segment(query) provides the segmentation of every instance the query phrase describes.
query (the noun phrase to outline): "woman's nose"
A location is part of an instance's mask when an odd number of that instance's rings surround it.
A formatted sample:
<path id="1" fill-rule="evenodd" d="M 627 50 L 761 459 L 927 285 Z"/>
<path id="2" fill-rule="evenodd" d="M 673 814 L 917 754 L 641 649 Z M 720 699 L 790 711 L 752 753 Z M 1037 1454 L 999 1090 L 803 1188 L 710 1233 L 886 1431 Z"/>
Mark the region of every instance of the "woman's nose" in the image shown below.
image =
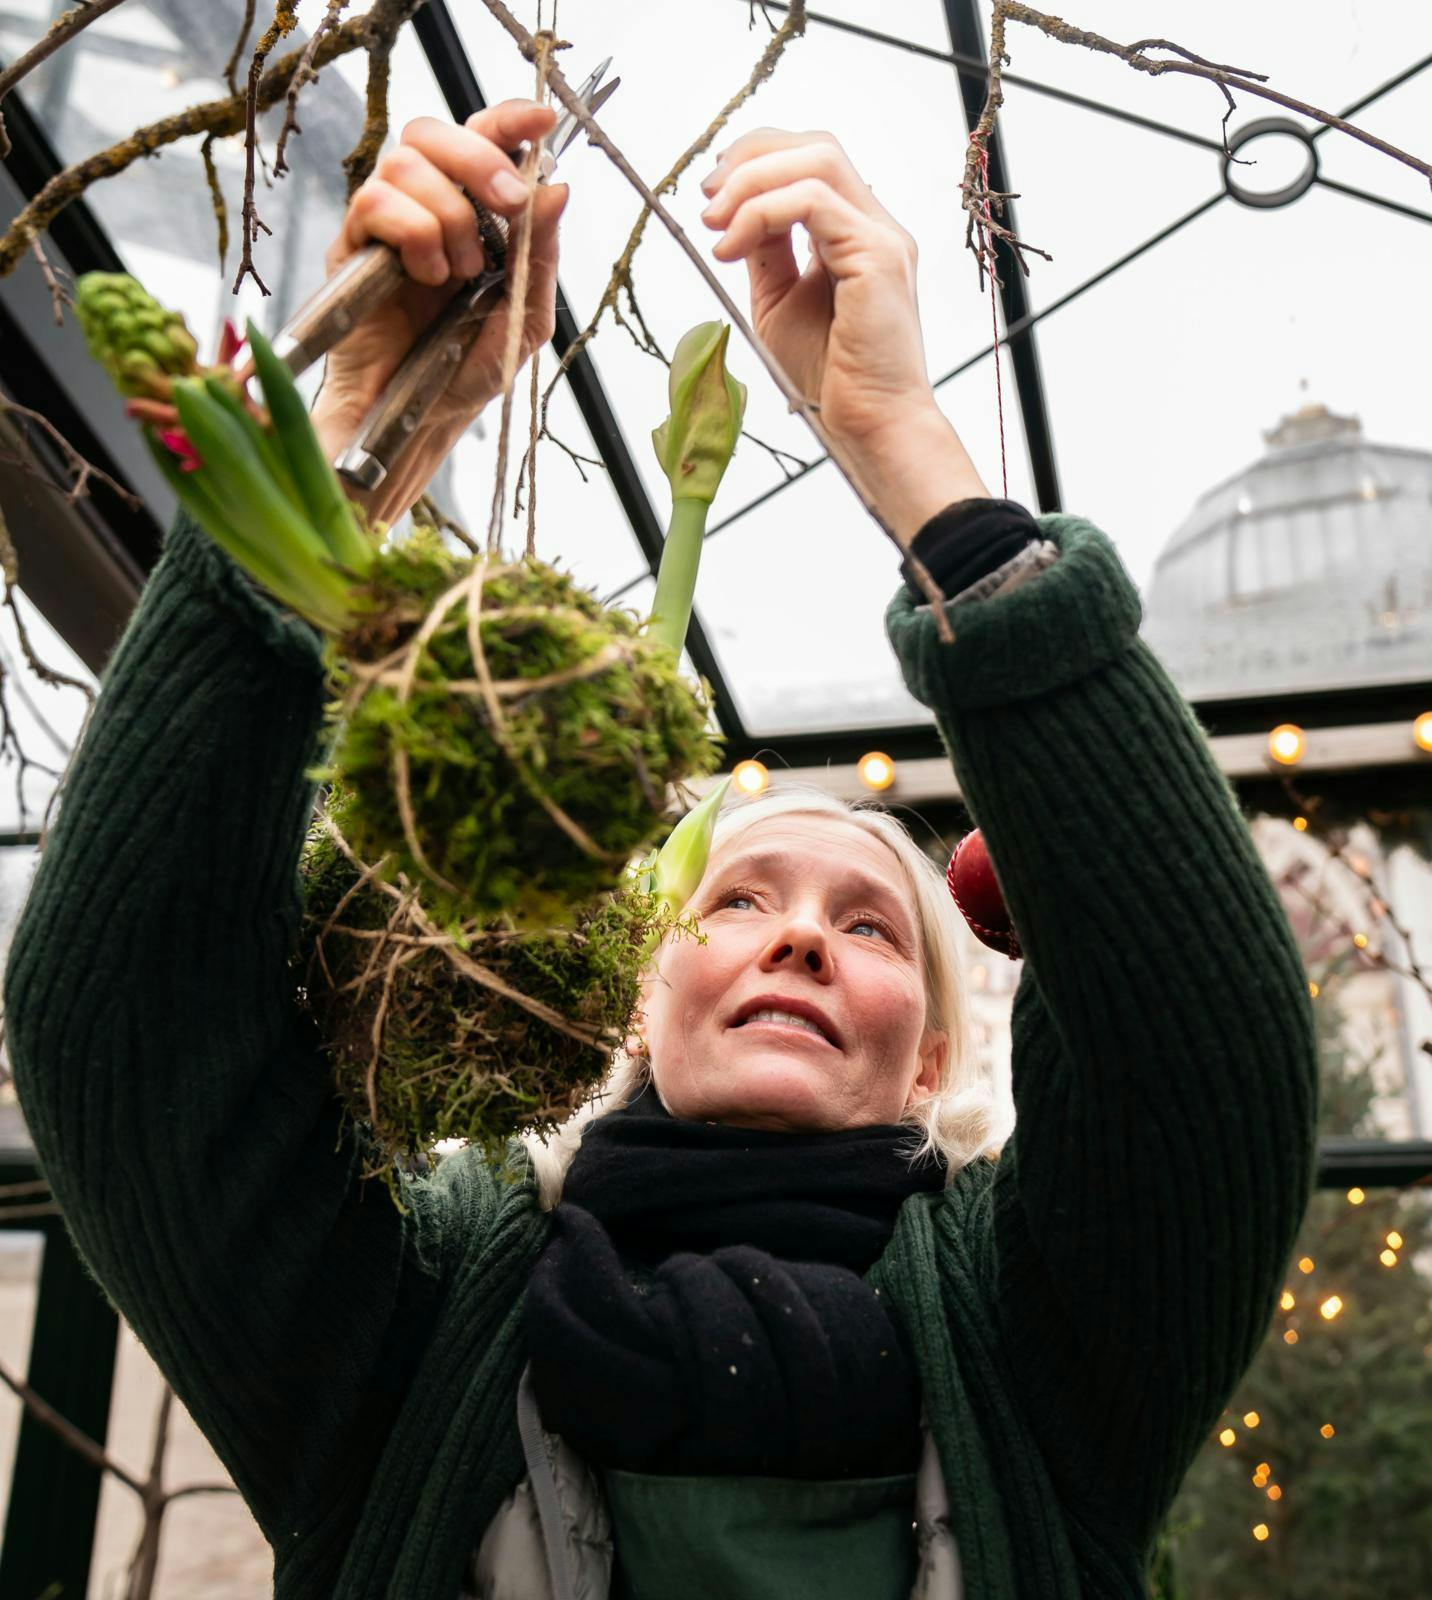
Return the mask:
<path id="1" fill-rule="evenodd" d="M 824 930 L 815 921 L 790 919 L 768 945 L 761 964 L 767 969 L 777 969 L 800 965 L 814 975 L 829 976 L 831 971 L 830 953 Z"/>

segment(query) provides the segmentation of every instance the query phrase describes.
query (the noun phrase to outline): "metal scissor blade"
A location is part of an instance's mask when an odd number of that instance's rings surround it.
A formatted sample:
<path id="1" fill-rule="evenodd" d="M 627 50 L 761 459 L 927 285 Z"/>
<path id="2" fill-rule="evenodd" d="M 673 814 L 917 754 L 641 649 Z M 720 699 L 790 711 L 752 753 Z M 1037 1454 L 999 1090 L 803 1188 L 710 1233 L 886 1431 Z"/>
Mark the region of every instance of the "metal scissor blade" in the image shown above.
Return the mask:
<path id="1" fill-rule="evenodd" d="M 619 77 L 603 87 L 598 88 L 613 59 L 609 56 L 599 64 L 577 90 L 577 96 L 589 113 L 594 113 L 605 101 L 620 83 Z M 570 144 L 580 130 L 581 124 L 573 114 L 568 111 L 548 135 L 547 147 L 554 162 Z"/>

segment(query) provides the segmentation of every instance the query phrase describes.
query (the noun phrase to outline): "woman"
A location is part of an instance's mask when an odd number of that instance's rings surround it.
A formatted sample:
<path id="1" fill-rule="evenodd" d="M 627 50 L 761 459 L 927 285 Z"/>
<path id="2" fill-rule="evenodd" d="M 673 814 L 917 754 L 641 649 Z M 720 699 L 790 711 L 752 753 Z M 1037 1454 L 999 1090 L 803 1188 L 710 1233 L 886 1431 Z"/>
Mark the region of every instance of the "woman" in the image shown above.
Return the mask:
<path id="1" fill-rule="evenodd" d="M 302 911 L 296 873 L 324 700 L 316 640 L 181 518 L 116 655 L 14 945 L 7 980 L 9 1046 L 32 1137 L 79 1248 L 215 1445 L 273 1546 L 279 1597 L 619 1596 L 1052 1597 L 1142 1595 L 1148 1550 L 1181 1477 L 1260 1342 L 1311 1180 L 1315 1066 L 1307 989 L 1285 918 L 1192 716 L 1137 636 L 1138 599 L 1109 543 L 1087 523 L 992 502 L 928 388 L 915 299 L 914 248 L 828 135 L 759 130 L 735 141 L 705 185 L 717 259 L 748 263 L 755 325 L 855 460 L 884 517 L 950 595 L 951 644 L 908 584 L 889 605 L 887 628 L 910 690 L 932 710 L 993 856 L 1027 956 L 1013 1019 L 1017 1130 L 996 1161 L 990 1093 L 966 1058 L 950 903 L 935 871 L 893 821 L 807 795 L 738 807 L 724 822 L 696 902 L 708 939 L 662 950 L 615 1093 L 540 1158 L 541 1178 L 504 1188 L 467 1152 L 410 1185 L 406 1216 L 363 1187 L 287 966 Z M 476 261 L 463 187 L 513 216 L 504 149 L 551 126 L 551 112 L 512 101 L 457 128 L 420 120 L 355 197 L 329 266 L 371 236 L 396 244 L 417 283 L 334 353 L 316 417 L 334 451 L 344 445 L 419 325 Z M 495 319 L 379 516 L 400 512 L 495 387 L 503 328 Z M 561 188 L 539 198 L 525 347 L 550 336 Z M 797 225 L 812 242 L 804 271 L 791 251 Z"/>

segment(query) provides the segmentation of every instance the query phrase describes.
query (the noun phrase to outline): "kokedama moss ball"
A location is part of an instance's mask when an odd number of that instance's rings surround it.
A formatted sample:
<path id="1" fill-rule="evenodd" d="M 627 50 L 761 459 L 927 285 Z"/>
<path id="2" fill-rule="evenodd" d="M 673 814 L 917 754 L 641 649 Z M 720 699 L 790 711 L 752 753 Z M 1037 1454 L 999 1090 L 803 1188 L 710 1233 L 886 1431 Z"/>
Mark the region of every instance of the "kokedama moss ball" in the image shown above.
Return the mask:
<path id="1" fill-rule="evenodd" d="M 339 1097 L 369 1147 L 368 1173 L 395 1182 L 395 1164 L 428 1152 L 439 1139 L 460 1138 L 479 1145 L 500 1167 L 508 1140 L 522 1131 L 550 1131 L 598 1087 L 631 1026 L 640 997 L 639 975 L 650 936 L 670 928 L 694 932 L 694 923 L 671 919 L 652 896 L 629 890 L 603 896 L 584 908 L 572 927 L 523 933 L 506 920 L 451 926 L 443 936 L 425 917 L 409 884 L 361 883 L 359 872 L 320 818 L 311 832 L 304 852 L 305 936 L 295 961 L 301 996 L 328 1052 Z M 569 1024 L 560 1027 L 471 974 L 472 963 Z M 345 836 L 353 814 L 352 797 L 338 794 L 329 811 Z"/>
<path id="2" fill-rule="evenodd" d="M 361 858 L 389 857 L 393 867 L 423 885 L 424 903 L 438 922 L 505 914 L 523 928 L 567 924 L 576 907 L 615 882 L 625 864 L 662 831 L 668 784 L 714 772 L 720 755 L 708 728 L 709 690 L 684 681 L 670 649 L 640 634 L 635 612 L 604 607 L 565 573 L 532 559 L 510 564 L 457 559 L 429 529 L 383 549 L 362 592 L 367 615 L 339 641 L 332 664 L 342 697 L 331 772 L 353 790 L 346 831 Z M 469 610 L 480 594 L 475 649 Z"/>

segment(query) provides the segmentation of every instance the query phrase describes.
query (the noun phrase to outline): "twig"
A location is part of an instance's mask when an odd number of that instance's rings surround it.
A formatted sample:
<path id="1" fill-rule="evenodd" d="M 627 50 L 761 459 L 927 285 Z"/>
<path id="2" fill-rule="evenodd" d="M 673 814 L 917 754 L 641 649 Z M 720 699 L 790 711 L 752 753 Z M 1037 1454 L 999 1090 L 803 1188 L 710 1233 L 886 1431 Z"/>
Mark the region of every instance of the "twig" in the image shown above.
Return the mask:
<path id="1" fill-rule="evenodd" d="M 56 325 L 64 326 L 64 306 L 73 304 L 72 297 L 59 281 L 55 271 L 46 254 L 38 237 L 32 240 L 31 248 L 50 293 L 53 313 Z"/>
<path id="2" fill-rule="evenodd" d="M 592 143 L 602 150 L 657 216 L 698 271 L 730 319 L 760 359 L 792 410 L 799 413 L 834 461 L 873 520 L 899 548 L 927 598 L 942 642 L 951 643 L 953 636 L 944 607 L 944 596 L 927 570 L 911 550 L 906 549 L 885 522 L 844 448 L 823 428 L 816 406 L 800 393 L 769 349 L 764 345 L 679 224 L 602 129 L 554 63 L 549 68 L 549 81 L 553 94 L 578 121 Z M 483 0 L 488 9 L 515 40 L 529 61 L 536 50 L 532 36 L 500 0 Z"/>
<path id="3" fill-rule="evenodd" d="M 992 218 L 1008 200 L 1019 196 L 988 190 L 981 173 L 995 119 L 1003 100 L 1002 70 L 1009 60 L 1003 40 L 1006 18 L 1032 27 L 1057 41 L 1114 56 L 1135 69 L 1156 77 L 1171 73 L 1200 77 L 1217 85 L 1227 105 L 1222 122 L 1225 154 L 1233 159 L 1227 144 L 1227 125 L 1236 107 L 1232 91 L 1236 89 L 1269 101 L 1354 138 L 1412 168 L 1432 182 L 1432 165 L 1340 117 L 1267 86 L 1267 74 L 1207 60 L 1173 41 L 1161 38 L 1146 38 L 1124 45 L 1013 0 L 992 0 L 987 94 L 985 104 L 970 138 L 961 190 L 963 206 L 967 213 L 966 244 L 975 255 L 982 289 L 988 272 L 996 279 L 994 240 L 1003 240 L 1024 272 L 1029 271 L 1025 251 L 1047 257 L 1046 252 L 1025 244 Z M 1168 51 L 1175 59 L 1149 56 L 1151 50 Z"/>
<path id="4" fill-rule="evenodd" d="M 425 520 L 439 530 L 450 532 L 473 554 L 481 554 L 481 547 L 476 539 L 455 519 L 440 508 L 429 494 L 423 494 L 414 505 L 413 514 L 416 520 Z"/>
<path id="5" fill-rule="evenodd" d="M 101 16 L 116 8 L 124 0 L 89 0 L 60 15 L 36 44 L 18 57 L 0 73 L 0 102 L 31 71 L 77 34 Z M 3 119 L 0 114 L 0 159 L 9 158 L 12 146 Z"/>
<path id="6" fill-rule="evenodd" d="M 312 67 L 313 58 L 325 33 L 334 31 L 349 0 L 328 0 L 326 11 L 305 48 L 287 91 L 285 115 L 275 148 L 273 171 L 275 176 L 283 176 L 289 171 L 285 158 L 287 142 L 291 133 L 301 135 L 302 131 L 296 119 L 298 97 L 306 84 L 317 80 L 317 74 Z"/>
<path id="7" fill-rule="evenodd" d="M 101 1446 L 64 1417 L 37 1394 L 27 1382 L 14 1373 L 0 1360 L 0 1381 L 12 1390 L 36 1419 L 97 1468 L 108 1471 L 142 1498 L 144 1491 L 143 1484 L 103 1450 Z"/>
<path id="8" fill-rule="evenodd" d="M 240 93 L 236 77 L 238 61 L 246 45 L 253 28 L 256 12 L 256 0 L 245 0 L 245 9 L 239 33 L 223 70 L 223 76 L 232 95 L 236 96 Z"/>
<path id="9" fill-rule="evenodd" d="M 242 131 L 246 127 L 247 95 L 243 93 L 201 103 L 142 127 L 115 144 L 66 168 L 49 180 L 12 222 L 0 242 L 0 278 L 10 273 L 29 246 L 31 240 L 50 226 L 56 216 L 94 182 L 118 175 L 138 160 L 184 138 L 208 134 L 223 137 Z M 377 0 L 370 10 L 341 24 L 334 32 L 326 34 L 314 56 L 313 67 L 319 69 L 338 57 L 368 44 L 371 34 L 399 27 L 421 0 Z M 271 65 L 258 84 L 257 107 L 261 112 L 284 96 L 304 52 L 295 49 Z"/>
<path id="10" fill-rule="evenodd" d="M 130 506 L 139 509 L 143 502 L 105 472 L 88 461 L 64 436 L 55 425 L 40 413 L 5 397 L 0 397 L 0 412 L 21 418 L 40 427 L 65 454 L 69 468 L 76 476 L 66 492 L 66 498 L 71 504 L 87 492 L 92 478 L 101 482 Z M 32 459 L 28 463 L 20 459 L 16 463 L 56 488 L 47 471 Z"/>
<path id="11" fill-rule="evenodd" d="M 225 273 L 229 240 L 228 221 L 228 211 L 212 149 L 216 135 L 210 132 L 201 142 L 200 152 L 217 226 L 217 245 L 220 274 Z"/>
<path id="12" fill-rule="evenodd" d="M 252 251 L 260 230 L 266 233 L 272 232 L 258 215 L 255 200 L 255 166 L 258 147 L 257 119 L 259 100 L 259 86 L 268 57 L 276 45 L 297 26 L 296 0 L 277 0 L 273 19 L 257 43 L 250 62 L 245 95 L 245 172 L 241 221 L 241 262 L 231 291 L 237 294 L 246 276 L 251 277 L 264 296 L 270 293 L 254 265 Z M 303 59 L 301 55 L 295 78 L 302 71 Z"/>
<path id="13" fill-rule="evenodd" d="M 553 391 L 575 357 L 594 336 L 605 310 L 611 309 L 616 320 L 623 325 L 618 306 L 618 296 L 624 292 L 647 340 L 637 339 L 638 348 L 661 355 L 636 305 L 631 282 L 631 264 L 651 213 L 651 206 L 644 205 L 612 270 L 594 315 L 563 353 L 542 397 L 539 437 L 548 437 L 548 409 Z M 793 0 L 779 29 L 773 28 L 773 35 L 744 83 L 728 100 L 708 127 L 687 147 L 657 185 L 654 192 L 658 195 L 674 191 L 683 172 L 706 150 L 737 109 L 769 78 L 790 39 L 803 35 L 805 27 L 805 0 Z M 568 447 L 563 445 L 580 470 L 581 459 Z"/>

